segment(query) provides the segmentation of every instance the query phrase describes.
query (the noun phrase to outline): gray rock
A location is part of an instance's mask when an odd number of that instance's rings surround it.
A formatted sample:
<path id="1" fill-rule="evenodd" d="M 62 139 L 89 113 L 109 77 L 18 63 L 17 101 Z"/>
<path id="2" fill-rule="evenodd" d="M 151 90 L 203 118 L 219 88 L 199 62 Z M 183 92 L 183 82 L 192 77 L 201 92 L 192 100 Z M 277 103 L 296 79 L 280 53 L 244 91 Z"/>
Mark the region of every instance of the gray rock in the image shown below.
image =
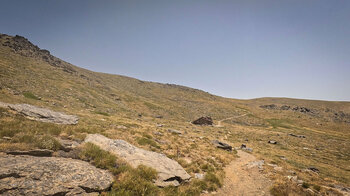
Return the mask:
<path id="1" fill-rule="evenodd" d="M 154 169 L 158 172 L 158 178 L 155 185 L 162 186 L 166 186 L 170 185 L 177 186 L 183 181 L 186 181 L 190 179 L 190 175 L 185 171 L 179 163 L 165 156 L 165 155 L 150 151 L 145 150 L 134 146 L 122 140 L 113 140 L 99 134 L 90 134 L 86 137 L 85 142 L 90 142 L 98 146 L 104 150 L 112 153 L 128 162 L 132 167 L 136 167 L 140 165 L 144 165 L 150 167 Z"/>
<path id="2" fill-rule="evenodd" d="M 27 104 L 14 104 L 0 103 L 0 107 L 7 107 L 25 116 L 30 119 L 39 121 L 52 123 L 61 124 L 77 124 L 79 119 L 77 116 L 71 115 L 67 115 L 63 113 L 51 111 L 52 110 L 42 108 Z"/>
<path id="3" fill-rule="evenodd" d="M 109 189 L 113 180 L 113 175 L 106 171 L 95 167 L 86 162 L 79 160 L 68 159 L 64 158 L 49 157 L 15 156 L 8 155 L 4 156 L 0 156 L 0 193 L 3 195 L 83 195 L 89 193 L 97 193 Z"/>
<path id="4" fill-rule="evenodd" d="M 251 152 L 254 150 L 251 148 L 249 148 L 245 145 L 247 144 L 242 144 L 240 148 L 241 149 L 245 151 Z"/>
<path id="5" fill-rule="evenodd" d="M 218 148 L 220 148 L 228 151 L 232 151 L 232 146 L 229 145 L 225 143 L 221 142 L 217 140 L 213 140 L 212 143 Z"/>
<path id="6" fill-rule="evenodd" d="M 168 132 L 176 134 L 182 134 L 182 132 L 174 129 L 168 129 Z"/>
<path id="7" fill-rule="evenodd" d="M 13 155 L 27 155 L 41 157 L 48 157 L 52 156 L 53 152 L 52 150 L 44 149 L 34 149 L 36 150 L 20 151 L 10 151 L 6 152 L 6 154 Z"/>
<path id="8" fill-rule="evenodd" d="M 195 178 L 201 180 L 203 180 L 205 175 L 200 173 L 195 173 Z"/>
<path id="9" fill-rule="evenodd" d="M 61 144 L 62 148 L 62 150 L 66 151 L 67 152 L 72 150 L 80 145 L 78 142 L 71 140 L 67 140 L 58 138 L 57 141 Z"/>

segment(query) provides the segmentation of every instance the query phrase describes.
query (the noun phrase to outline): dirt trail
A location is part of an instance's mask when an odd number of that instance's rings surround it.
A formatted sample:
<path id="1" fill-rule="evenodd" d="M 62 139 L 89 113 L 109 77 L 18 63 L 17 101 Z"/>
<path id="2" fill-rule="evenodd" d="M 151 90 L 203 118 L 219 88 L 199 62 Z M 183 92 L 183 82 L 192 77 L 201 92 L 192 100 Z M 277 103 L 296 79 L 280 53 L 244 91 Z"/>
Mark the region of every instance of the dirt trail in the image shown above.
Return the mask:
<path id="1" fill-rule="evenodd" d="M 223 127 L 222 124 L 222 122 L 228 120 L 241 117 L 248 115 L 246 114 L 242 114 L 244 115 L 229 117 L 218 121 L 218 122 L 216 126 L 217 127 Z"/>
<path id="2" fill-rule="evenodd" d="M 214 195 L 227 196 L 247 196 L 266 195 L 270 195 L 269 190 L 272 182 L 261 173 L 260 172 L 257 164 L 258 162 L 254 156 L 244 151 L 238 150 L 239 157 L 230 163 L 225 169 L 226 178 L 225 176 L 223 187 Z"/>

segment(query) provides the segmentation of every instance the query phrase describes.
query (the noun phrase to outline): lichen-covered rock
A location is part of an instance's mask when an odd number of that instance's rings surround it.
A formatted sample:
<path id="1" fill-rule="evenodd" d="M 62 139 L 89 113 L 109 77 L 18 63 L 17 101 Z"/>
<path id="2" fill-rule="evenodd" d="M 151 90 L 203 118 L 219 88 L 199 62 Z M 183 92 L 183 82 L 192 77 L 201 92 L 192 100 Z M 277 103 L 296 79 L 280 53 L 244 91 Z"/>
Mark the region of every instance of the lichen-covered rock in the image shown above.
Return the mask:
<path id="1" fill-rule="evenodd" d="M 25 116 L 30 119 L 45 122 L 60 124 L 77 124 L 79 119 L 77 116 L 64 114 L 65 113 L 55 112 L 48 109 L 42 108 L 27 104 L 14 104 L 0 103 L 0 107 L 7 107 Z"/>
<path id="2" fill-rule="evenodd" d="M 90 134 L 86 137 L 85 142 L 90 142 L 100 147 L 100 148 L 126 160 L 131 166 L 136 167 L 140 165 L 144 165 L 155 169 L 158 173 L 158 178 L 155 185 L 162 186 L 166 186 L 170 185 L 177 186 L 183 181 L 189 180 L 190 176 L 182 167 L 179 163 L 165 156 L 165 155 L 150 151 L 145 150 L 134 146 L 122 140 L 113 140 L 99 134 Z"/>
<path id="3" fill-rule="evenodd" d="M 6 155 L 4 156 L 0 156 L 0 195 L 80 195 L 96 193 L 109 189 L 113 180 L 113 175 L 106 171 L 95 167 L 84 161 L 64 158 L 50 157 L 36 157 L 23 155 L 19 156 Z"/>

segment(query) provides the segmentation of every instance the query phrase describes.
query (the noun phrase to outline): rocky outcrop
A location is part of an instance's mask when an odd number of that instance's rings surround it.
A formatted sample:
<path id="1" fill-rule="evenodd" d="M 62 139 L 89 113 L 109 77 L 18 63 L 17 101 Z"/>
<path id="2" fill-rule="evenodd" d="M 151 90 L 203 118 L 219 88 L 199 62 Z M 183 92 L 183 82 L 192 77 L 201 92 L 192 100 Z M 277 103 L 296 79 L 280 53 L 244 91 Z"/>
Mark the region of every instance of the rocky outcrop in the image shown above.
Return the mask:
<path id="1" fill-rule="evenodd" d="M 136 167 L 140 165 L 144 165 L 150 167 L 154 169 L 158 172 L 158 178 L 155 185 L 162 186 L 166 186 L 170 185 L 177 186 L 183 181 L 186 181 L 190 179 L 190 175 L 184 170 L 180 164 L 162 154 L 145 150 L 134 146 L 122 140 L 113 140 L 99 134 L 90 134 L 86 137 L 85 142 L 90 142 L 98 146 L 102 149 L 111 153 L 123 159 L 128 162 L 131 166 Z"/>
<path id="2" fill-rule="evenodd" d="M 51 111 L 52 110 L 42 108 L 27 104 L 12 104 L 0 103 L 0 107 L 7 107 L 25 116 L 30 119 L 39 121 L 52 123 L 61 124 L 77 124 L 79 119 L 77 116 L 72 115 L 68 115 L 63 113 Z"/>
<path id="3" fill-rule="evenodd" d="M 199 125 L 212 125 L 213 123 L 213 121 L 211 117 L 207 116 L 205 117 L 201 117 L 198 119 L 192 122 L 192 124 Z"/>
<path id="4" fill-rule="evenodd" d="M 225 143 L 221 142 L 217 140 L 213 140 L 212 143 L 218 148 L 220 148 L 228 151 L 232 151 L 232 146 L 229 145 Z"/>
<path id="5" fill-rule="evenodd" d="M 6 155 L 4 156 L 0 156 L 0 194 L 4 195 L 82 195 L 96 193 L 109 189 L 113 180 L 113 175 L 104 170 L 96 168 L 88 163 L 83 161 L 63 158 L 49 157 L 17 156 Z"/>
<path id="6" fill-rule="evenodd" d="M 33 44 L 27 39 L 24 37 L 18 35 L 14 36 L 10 36 L 5 34 L 0 34 L 0 44 L 7 47 L 11 48 L 15 53 L 21 55 L 21 56 L 30 57 L 43 60 L 52 66 L 56 67 L 61 68 L 66 72 L 71 73 L 75 73 L 76 71 L 73 67 L 73 66 L 57 58 L 52 55 L 51 55 L 49 51 L 44 49 L 41 49 L 37 46 Z"/>

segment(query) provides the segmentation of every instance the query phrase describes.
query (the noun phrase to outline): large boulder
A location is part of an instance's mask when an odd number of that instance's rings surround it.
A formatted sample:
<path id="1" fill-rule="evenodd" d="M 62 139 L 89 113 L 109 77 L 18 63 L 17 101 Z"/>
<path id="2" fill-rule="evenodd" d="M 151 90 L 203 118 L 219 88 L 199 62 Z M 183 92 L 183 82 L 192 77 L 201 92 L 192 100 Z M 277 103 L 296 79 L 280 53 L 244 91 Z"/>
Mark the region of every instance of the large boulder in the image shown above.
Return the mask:
<path id="1" fill-rule="evenodd" d="M 192 122 L 193 124 L 200 125 L 212 125 L 213 123 L 213 121 L 211 117 L 207 116 L 205 117 L 201 117 L 198 119 Z"/>
<path id="2" fill-rule="evenodd" d="M 185 171 L 179 163 L 165 156 L 165 155 L 150 151 L 145 150 L 134 146 L 122 140 L 113 140 L 99 134 L 90 134 L 86 137 L 85 142 L 90 142 L 100 147 L 100 148 L 126 160 L 132 167 L 136 167 L 140 165 L 144 165 L 150 167 L 154 169 L 158 172 L 158 178 L 155 184 L 162 187 L 170 185 L 177 186 L 183 181 L 186 181 L 190 179 L 190 175 Z"/>
<path id="3" fill-rule="evenodd" d="M 113 175 L 106 171 L 95 167 L 84 161 L 64 158 L 50 157 L 36 157 L 23 155 L 19 156 L 6 155 L 4 156 L 0 156 L 0 194 L 5 195 L 83 195 L 95 193 L 97 195 L 98 193 L 109 189 L 113 181 Z"/>
<path id="4" fill-rule="evenodd" d="M 7 107 L 25 116 L 30 119 L 45 122 L 60 124 L 77 124 L 79 119 L 77 116 L 64 114 L 65 113 L 55 112 L 48 109 L 42 108 L 27 104 L 12 104 L 0 103 L 0 107 Z"/>

